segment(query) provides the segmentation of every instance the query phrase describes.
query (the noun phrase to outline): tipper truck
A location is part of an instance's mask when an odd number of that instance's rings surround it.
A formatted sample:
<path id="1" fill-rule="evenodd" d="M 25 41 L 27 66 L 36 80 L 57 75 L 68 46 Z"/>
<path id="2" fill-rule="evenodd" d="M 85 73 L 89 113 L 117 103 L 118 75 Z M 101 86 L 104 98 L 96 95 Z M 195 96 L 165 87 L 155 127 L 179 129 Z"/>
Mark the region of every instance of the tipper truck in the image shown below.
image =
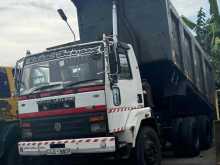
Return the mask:
<path id="1" fill-rule="evenodd" d="M 20 155 L 27 163 L 35 158 L 49 158 L 70 155 L 103 155 L 119 158 L 134 158 L 139 165 L 159 165 L 161 160 L 161 148 L 167 144 L 171 144 L 176 155 L 193 156 L 198 155 L 201 149 L 206 149 L 211 146 L 213 137 L 212 124 L 215 100 L 215 92 L 212 67 L 209 62 L 209 58 L 194 37 L 182 22 L 169 0 L 75 0 L 71 0 L 77 9 L 80 32 L 80 41 L 65 44 L 49 48 L 44 52 L 26 56 L 23 61 L 23 67 L 17 75 L 17 83 L 19 99 L 18 103 L 20 124 L 22 131 L 22 138 L 18 145 Z"/>

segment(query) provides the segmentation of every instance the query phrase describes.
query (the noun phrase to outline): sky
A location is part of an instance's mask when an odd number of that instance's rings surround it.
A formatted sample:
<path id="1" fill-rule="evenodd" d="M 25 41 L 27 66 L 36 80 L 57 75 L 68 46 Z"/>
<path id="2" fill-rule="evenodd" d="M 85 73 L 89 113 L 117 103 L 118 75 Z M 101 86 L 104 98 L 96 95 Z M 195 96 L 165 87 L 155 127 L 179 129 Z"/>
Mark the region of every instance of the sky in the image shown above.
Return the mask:
<path id="1" fill-rule="evenodd" d="M 48 47 L 52 46 L 73 41 L 73 37 L 71 33 L 64 22 L 60 18 L 56 11 L 59 8 L 63 8 L 65 12 L 68 17 L 70 23 L 76 33 L 78 40 L 79 38 L 79 33 L 76 10 L 73 4 L 68 0 L 1 0 L 0 3 L 0 66 L 14 66 L 17 60 L 25 56 L 26 51 L 29 50 L 33 53 L 40 52 L 44 50 Z M 184 15 L 188 17 L 193 20 L 196 18 L 197 11 L 202 7 L 206 9 L 208 13 L 209 8 L 208 4 L 208 0 L 171 0 L 176 8 L 180 15 Z"/>

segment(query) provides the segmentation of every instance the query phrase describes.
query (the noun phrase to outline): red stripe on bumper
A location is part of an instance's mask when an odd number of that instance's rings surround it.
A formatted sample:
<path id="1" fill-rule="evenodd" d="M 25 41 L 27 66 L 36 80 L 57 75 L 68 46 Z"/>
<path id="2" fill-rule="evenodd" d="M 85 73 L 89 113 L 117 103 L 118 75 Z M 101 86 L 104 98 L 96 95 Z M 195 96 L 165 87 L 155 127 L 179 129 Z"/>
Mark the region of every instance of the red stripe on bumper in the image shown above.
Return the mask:
<path id="1" fill-rule="evenodd" d="M 84 107 L 72 109 L 64 109 L 56 110 L 41 112 L 27 113 L 23 114 L 19 114 L 18 117 L 19 119 L 23 119 L 38 118 L 45 117 L 58 116 L 62 116 L 76 114 L 82 113 L 95 112 L 102 112 L 107 111 L 106 105 L 97 105 L 99 106 L 95 106 L 91 108 Z"/>

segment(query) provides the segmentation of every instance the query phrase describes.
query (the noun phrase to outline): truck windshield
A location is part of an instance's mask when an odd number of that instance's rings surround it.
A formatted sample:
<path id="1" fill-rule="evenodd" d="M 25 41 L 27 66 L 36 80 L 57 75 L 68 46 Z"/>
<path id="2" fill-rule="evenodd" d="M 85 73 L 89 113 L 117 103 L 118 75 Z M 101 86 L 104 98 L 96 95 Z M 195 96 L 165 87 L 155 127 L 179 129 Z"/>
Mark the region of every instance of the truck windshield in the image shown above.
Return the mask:
<path id="1" fill-rule="evenodd" d="M 88 54 L 82 56 L 80 55 L 68 58 L 58 59 L 40 62 L 41 63 L 36 63 L 29 65 L 24 65 L 24 67 L 20 85 L 20 95 L 23 95 L 42 91 L 55 90 L 65 88 L 70 88 L 76 85 L 78 86 L 87 85 L 93 85 L 103 83 L 104 79 L 104 58 L 102 54 Z"/>

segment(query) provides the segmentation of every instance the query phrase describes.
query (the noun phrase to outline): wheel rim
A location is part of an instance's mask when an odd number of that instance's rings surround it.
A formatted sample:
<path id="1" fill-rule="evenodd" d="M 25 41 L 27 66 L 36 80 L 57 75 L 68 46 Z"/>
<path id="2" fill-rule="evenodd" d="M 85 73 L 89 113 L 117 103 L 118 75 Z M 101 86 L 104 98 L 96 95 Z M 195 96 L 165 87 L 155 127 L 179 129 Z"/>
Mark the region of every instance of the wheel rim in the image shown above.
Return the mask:
<path id="1" fill-rule="evenodd" d="M 144 149 L 144 159 L 146 163 L 147 164 L 151 164 L 153 165 L 157 163 L 158 161 L 158 156 L 159 152 L 156 146 L 158 145 L 153 141 L 153 140 L 146 137 L 145 136 Z"/>

